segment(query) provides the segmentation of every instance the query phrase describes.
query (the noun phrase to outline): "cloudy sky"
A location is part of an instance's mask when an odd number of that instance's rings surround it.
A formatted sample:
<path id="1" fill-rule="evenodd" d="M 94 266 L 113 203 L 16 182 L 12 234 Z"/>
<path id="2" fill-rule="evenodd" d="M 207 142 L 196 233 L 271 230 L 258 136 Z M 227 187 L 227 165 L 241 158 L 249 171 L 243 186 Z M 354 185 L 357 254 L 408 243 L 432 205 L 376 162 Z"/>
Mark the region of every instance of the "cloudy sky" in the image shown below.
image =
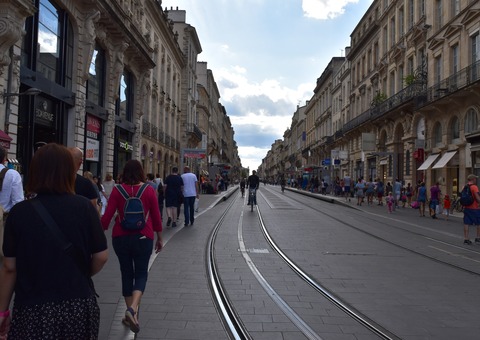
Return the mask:
<path id="1" fill-rule="evenodd" d="M 276 139 L 282 139 L 286 129 L 290 127 L 293 114 L 298 105 L 304 105 L 312 96 L 316 81 L 332 58 L 345 55 L 345 47 L 350 45 L 350 35 L 361 18 L 374 0 L 162 0 L 162 8 L 186 10 L 186 22 L 195 27 L 203 50 L 197 60 L 207 62 L 207 67 L 212 71 L 221 95 L 220 101 L 225 107 L 233 126 L 239 154 L 243 166 L 255 171 Z"/>

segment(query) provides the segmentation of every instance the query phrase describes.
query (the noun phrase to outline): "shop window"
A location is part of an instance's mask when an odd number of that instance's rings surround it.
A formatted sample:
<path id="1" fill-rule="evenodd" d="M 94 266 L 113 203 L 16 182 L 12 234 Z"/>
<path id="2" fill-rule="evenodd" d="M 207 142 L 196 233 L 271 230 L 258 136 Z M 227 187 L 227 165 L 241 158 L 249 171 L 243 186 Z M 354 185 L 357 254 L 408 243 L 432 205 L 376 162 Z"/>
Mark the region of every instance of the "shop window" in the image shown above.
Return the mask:
<path id="1" fill-rule="evenodd" d="M 72 27 L 66 12 L 56 7 L 52 2 L 45 0 L 38 1 L 37 13 L 32 17 L 28 18 L 25 24 L 27 34 L 23 40 L 22 53 L 22 65 L 40 73 L 49 80 L 65 87 L 70 90 L 72 89 L 72 81 L 74 36 Z"/>
<path id="2" fill-rule="evenodd" d="M 471 133 L 477 130 L 478 124 L 478 115 L 476 110 L 472 108 L 467 111 L 467 113 L 465 119 L 464 133 L 466 134 Z"/>

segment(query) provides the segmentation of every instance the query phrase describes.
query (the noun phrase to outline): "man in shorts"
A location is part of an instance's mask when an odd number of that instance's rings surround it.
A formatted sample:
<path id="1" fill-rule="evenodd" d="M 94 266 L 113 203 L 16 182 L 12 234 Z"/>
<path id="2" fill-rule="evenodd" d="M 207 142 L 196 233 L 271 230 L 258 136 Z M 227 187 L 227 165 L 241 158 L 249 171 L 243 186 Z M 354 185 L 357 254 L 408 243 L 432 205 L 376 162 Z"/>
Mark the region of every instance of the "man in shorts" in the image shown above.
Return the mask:
<path id="1" fill-rule="evenodd" d="M 480 197 L 479 190 L 476 184 L 478 176 L 471 174 L 467 176 L 467 183 L 470 187 L 470 190 L 474 198 L 474 202 L 469 206 L 465 206 L 464 211 L 464 219 L 463 217 L 464 225 L 464 244 L 471 245 L 472 243 L 469 238 L 469 226 L 477 225 L 477 230 L 476 234 L 475 243 L 480 243 L 480 207 L 479 209 Z"/>

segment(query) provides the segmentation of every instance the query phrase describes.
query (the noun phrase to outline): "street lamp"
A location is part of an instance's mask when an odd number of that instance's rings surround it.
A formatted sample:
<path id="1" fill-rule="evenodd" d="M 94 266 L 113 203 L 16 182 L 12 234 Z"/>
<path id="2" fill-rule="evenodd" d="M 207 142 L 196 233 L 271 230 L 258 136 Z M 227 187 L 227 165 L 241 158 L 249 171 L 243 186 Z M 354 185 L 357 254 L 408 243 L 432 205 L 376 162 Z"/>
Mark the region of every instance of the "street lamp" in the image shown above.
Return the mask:
<path id="1" fill-rule="evenodd" d="M 0 93 L 0 94 L 3 98 L 3 104 L 5 104 L 6 98 L 12 97 L 15 96 L 25 96 L 23 95 L 32 96 L 37 95 L 41 93 L 42 92 L 40 89 L 36 88 L 30 88 L 25 91 L 20 93 L 7 93 L 6 88 L 3 93 Z"/>

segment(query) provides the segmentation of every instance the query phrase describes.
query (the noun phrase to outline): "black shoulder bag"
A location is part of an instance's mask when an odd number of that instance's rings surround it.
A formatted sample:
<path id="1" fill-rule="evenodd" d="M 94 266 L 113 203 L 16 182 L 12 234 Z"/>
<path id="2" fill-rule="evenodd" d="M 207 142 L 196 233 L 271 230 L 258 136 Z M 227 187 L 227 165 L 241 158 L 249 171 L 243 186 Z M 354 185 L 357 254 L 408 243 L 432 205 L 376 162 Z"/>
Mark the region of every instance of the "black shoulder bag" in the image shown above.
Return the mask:
<path id="1" fill-rule="evenodd" d="M 77 266 L 81 273 L 87 277 L 90 286 L 95 295 L 98 297 L 98 295 L 95 290 L 89 267 L 82 258 L 80 253 L 76 247 L 69 241 L 67 239 L 64 233 L 60 229 L 58 225 L 54 220 L 50 214 L 40 200 L 38 198 L 30 200 L 35 210 L 43 221 L 47 227 L 54 239 L 57 244 L 67 255 L 71 257 Z"/>

